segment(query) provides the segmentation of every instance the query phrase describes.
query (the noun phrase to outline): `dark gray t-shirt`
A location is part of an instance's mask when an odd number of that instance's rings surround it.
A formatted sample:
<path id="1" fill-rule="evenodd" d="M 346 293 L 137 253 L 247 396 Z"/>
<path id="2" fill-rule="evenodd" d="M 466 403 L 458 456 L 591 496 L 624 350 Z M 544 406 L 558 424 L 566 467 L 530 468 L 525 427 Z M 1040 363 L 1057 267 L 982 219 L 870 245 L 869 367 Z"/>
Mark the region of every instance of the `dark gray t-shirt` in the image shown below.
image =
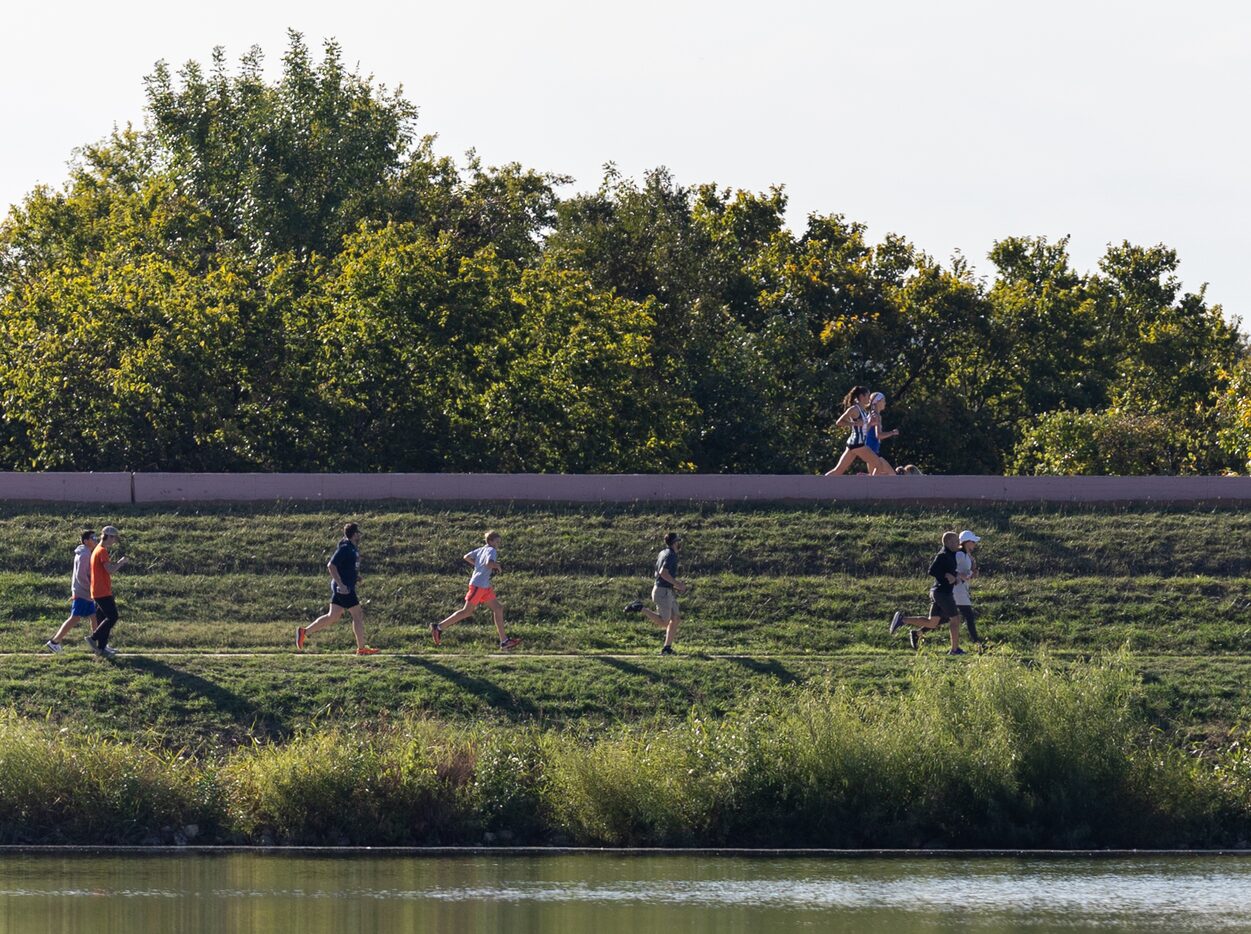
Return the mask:
<path id="1" fill-rule="evenodd" d="M 670 548 L 666 548 L 659 553 L 656 563 L 655 578 L 657 587 L 672 588 L 672 584 L 661 577 L 662 570 L 667 571 L 672 578 L 677 579 L 678 561 L 678 553 Z"/>

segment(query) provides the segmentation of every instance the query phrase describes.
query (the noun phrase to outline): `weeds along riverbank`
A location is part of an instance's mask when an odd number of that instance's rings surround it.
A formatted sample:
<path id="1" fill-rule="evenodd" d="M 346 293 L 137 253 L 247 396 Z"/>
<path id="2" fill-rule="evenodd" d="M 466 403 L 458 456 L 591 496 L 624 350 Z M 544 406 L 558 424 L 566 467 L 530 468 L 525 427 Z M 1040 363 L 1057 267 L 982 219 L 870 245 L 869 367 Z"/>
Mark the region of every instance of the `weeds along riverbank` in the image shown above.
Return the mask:
<path id="1" fill-rule="evenodd" d="M 922 658 L 910 672 L 907 691 L 889 692 L 815 686 L 757 693 L 731 715 L 598 729 L 455 725 L 425 719 L 307 731 L 282 744 L 260 744 L 202 757 L 72 731 L 8 714 L 0 718 L 0 843 L 224 843 L 344 845 L 559 844 L 595 845 L 917 847 L 921 846 L 1092 847 L 1245 846 L 1251 831 L 1251 755 L 1237 742 L 1198 756 L 1153 732 L 1142 708 L 1139 680 L 1125 656 L 1077 666 L 1000 655 L 968 660 L 957 667 Z"/>

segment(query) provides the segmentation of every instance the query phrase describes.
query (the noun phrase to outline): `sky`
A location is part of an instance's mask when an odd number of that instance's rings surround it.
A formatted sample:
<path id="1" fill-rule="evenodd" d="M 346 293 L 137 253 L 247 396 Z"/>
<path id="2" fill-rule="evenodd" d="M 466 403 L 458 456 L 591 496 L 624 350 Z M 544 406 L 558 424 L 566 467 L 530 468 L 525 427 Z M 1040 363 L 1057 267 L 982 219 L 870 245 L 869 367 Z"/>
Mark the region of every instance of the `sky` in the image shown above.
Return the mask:
<path id="1" fill-rule="evenodd" d="M 681 184 L 711 183 L 754 190 L 785 186 L 791 226 L 801 229 L 809 213 L 838 213 L 867 225 L 871 238 L 897 232 L 942 261 L 959 251 L 983 276 L 992 273 L 986 255 L 995 240 L 1014 235 L 1068 236 L 1075 266 L 1092 270 L 1109 243 L 1167 244 L 1179 251 L 1183 284 L 1251 324 L 1251 174 L 1248 170 L 1251 8 L 1209 0 L 1053 0 L 1047 3 L 963 0 L 877 0 L 858 2 L 640 0 L 627 4 L 538 0 L 383 3 L 376 0 L 178 4 L 116 0 L 108 4 L 51 1 L 6 9 L 0 68 L 0 209 L 20 200 L 36 183 L 62 184 L 73 149 L 143 117 L 143 79 L 157 60 L 206 62 L 217 45 L 234 60 L 258 44 L 276 72 L 291 27 L 315 48 L 331 36 L 341 44 L 344 60 L 404 95 L 420 108 L 419 134 L 437 134 L 436 151 L 458 156 L 473 147 L 487 164 L 517 163 L 574 177 L 570 191 L 596 188 L 608 161 L 632 177 L 665 165 Z"/>

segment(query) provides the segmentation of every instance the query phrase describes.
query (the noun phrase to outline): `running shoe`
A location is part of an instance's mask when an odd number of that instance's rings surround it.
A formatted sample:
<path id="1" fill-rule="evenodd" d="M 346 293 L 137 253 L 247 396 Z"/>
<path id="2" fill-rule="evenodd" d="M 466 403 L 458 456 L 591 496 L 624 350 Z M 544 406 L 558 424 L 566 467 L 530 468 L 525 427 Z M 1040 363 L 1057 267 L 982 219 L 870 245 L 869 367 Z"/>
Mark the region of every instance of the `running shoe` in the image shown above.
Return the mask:
<path id="1" fill-rule="evenodd" d="M 91 635 L 84 636 L 84 641 L 88 644 L 92 651 L 97 654 L 103 654 L 95 638 Z"/>
<path id="2" fill-rule="evenodd" d="M 966 654 L 965 651 L 959 648 L 954 648 L 947 653 L 950 655 L 962 655 Z"/>
<path id="3" fill-rule="evenodd" d="M 628 614 L 637 613 L 642 611 L 644 607 L 643 602 L 637 600 L 627 604 L 624 608 L 624 612 Z"/>
<path id="4" fill-rule="evenodd" d="M 430 630 L 433 642 L 436 647 L 441 645 L 441 636 L 442 634 L 441 629 L 438 623 L 432 623 L 430 626 Z"/>
<path id="5" fill-rule="evenodd" d="M 902 611 L 897 610 L 892 617 L 889 626 L 889 634 L 893 636 L 901 626 L 904 615 Z"/>
<path id="6" fill-rule="evenodd" d="M 355 654 L 359 656 L 370 656 L 379 654 L 380 650 L 369 646 L 365 646 L 357 649 Z"/>
<path id="7" fill-rule="evenodd" d="M 46 648 L 53 653 L 59 653 L 63 651 L 63 646 L 60 644 L 50 640 L 45 643 Z"/>
<path id="8" fill-rule="evenodd" d="M 500 650 L 505 651 L 512 650 L 522 643 L 522 639 L 515 637 L 511 637 L 500 643 Z"/>
<path id="9" fill-rule="evenodd" d="M 660 654 L 663 655 L 674 655 L 676 654 L 672 646 L 673 645 L 666 645 L 662 647 Z"/>
<path id="10" fill-rule="evenodd" d="M 106 646 L 101 649 L 101 654 L 105 657 L 111 659 L 116 657 L 117 652 L 112 646 Z"/>
<path id="11" fill-rule="evenodd" d="M 297 650 L 301 652 L 304 648 L 306 639 L 306 630 L 302 626 L 297 628 L 295 642 Z"/>
<path id="12" fill-rule="evenodd" d="M 909 633 L 909 642 L 910 646 L 914 651 L 919 649 L 920 643 L 920 634 L 918 630 L 912 629 Z"/>

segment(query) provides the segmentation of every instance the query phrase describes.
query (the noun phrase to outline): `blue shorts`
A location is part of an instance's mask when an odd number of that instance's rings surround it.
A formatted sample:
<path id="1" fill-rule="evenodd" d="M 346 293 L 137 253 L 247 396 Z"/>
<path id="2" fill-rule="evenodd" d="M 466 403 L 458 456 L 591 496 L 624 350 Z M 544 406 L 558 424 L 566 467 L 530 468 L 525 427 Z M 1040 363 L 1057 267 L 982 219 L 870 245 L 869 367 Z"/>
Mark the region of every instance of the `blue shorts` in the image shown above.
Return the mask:
<path id="1" fill-rule="evenodd" d="M 97 611 L 96 604 L 91 600 L 83 598 L 73 598 L 71 610 L 71 615 L 79 617 L 90 617 L 95 615 Z"/>

